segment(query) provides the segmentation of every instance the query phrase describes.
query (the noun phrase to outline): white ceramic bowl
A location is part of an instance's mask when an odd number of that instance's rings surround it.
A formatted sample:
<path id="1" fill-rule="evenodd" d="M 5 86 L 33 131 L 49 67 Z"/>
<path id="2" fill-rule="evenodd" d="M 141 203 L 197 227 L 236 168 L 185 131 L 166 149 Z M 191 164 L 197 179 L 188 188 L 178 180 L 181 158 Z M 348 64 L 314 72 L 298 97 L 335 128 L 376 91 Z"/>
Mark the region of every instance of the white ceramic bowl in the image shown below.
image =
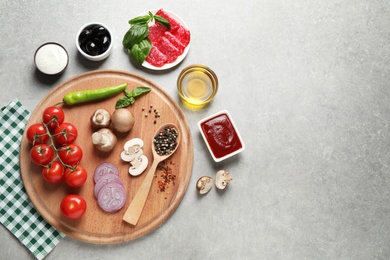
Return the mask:
<path id="1" fill-rule="evenodd" d="M 113 40 L 113 35 L 110 29 L 105 25 L 99 22 L 90 22 L 81 27 L 78 32 L 76 38 L 76 45 L 78 50 L 82 55 L 84 57 L 89 60 L 94 61 L 100 61 L 105 59 L 110 55 L 112 51 L 113 45 L 112 38 Z M 81 48 L 79 40 L 80 35 L 83 31 L 85 29 L 92 26 L 96 25 L 104 27 L 108 32 L 109 34 L 110 42 L 109 46 L 107 50 L 101 54 L 97 55 L 94 56 L 87 53 Z"/>
<path id="2" fill-rule="evenodd" d="M 50 75 L 56 75 L 60 74 L 67 68 L 69 61 L 69 57 L 67 52 L 65 48 L 61 45 L 55 42 L 48 42 L 41 45 L 36 51 L 34 55 L 34 62 L 38 70 L 45 74 Z"/>
<path id="3" fill-rule="evenodd" d="M 227 110 L 223 110 L 219 112 L 209 116 L 205 118 L 198 122 L 198 126 L 200 131 L 207 146 L 215 162 L 219 162 L 235 155 L 241 152 L 245 149 L 245 145 L 228 111 Z"/>

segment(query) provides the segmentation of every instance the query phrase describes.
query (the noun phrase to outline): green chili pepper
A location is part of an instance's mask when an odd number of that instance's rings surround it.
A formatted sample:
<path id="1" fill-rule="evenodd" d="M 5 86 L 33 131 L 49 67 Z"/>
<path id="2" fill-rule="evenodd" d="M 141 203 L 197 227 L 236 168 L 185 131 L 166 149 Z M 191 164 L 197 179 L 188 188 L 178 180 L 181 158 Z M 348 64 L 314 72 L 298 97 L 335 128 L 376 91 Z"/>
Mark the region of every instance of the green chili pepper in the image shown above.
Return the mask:
<path id="1" fill-rule="evenodd" d="M 127 83 L 125 83 L 125 84 L 97 89 L 88 90 L 73 92 L 66 94 L 63 99 L 63 102 L 68 105 L 73 105 L 86 102 L 95 101 L 107 98 L 117 94 L 122 91 L 127 87 Z"/>

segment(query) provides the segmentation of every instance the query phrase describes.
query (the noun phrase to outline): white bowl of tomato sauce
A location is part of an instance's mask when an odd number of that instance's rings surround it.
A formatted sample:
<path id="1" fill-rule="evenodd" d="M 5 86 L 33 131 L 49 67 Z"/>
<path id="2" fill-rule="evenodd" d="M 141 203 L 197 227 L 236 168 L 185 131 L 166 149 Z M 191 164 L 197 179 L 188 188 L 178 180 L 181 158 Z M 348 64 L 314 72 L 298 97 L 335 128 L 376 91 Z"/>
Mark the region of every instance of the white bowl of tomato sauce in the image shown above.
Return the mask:
<path id="1" fill-rule="evenodd" d="M 231 116 L 227 110 L 223 110 L 219 112 L 209 116 L 205 118 L 198 122 L 198 127 L 211 155 L 215 162 L 220 162 L 241 152 L 245 149 L 245 145 L 238 130 L 231 117 Z"/>

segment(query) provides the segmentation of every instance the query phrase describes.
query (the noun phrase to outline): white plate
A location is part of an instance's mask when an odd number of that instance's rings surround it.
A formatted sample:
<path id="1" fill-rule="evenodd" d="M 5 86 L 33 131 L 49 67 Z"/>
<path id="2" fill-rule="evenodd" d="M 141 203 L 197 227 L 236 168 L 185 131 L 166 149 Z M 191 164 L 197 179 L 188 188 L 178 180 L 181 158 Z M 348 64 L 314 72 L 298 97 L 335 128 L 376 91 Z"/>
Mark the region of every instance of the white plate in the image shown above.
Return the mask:
<path id="1" fill-rule="evenodd" d="M 163 66 L 159 67 L 154 66 L 149 63 L 145 60 L 142 64 L 143 67 L 153 70 L 164 70 L 169 69 L 178 65 L 187 55 L 190 47 L 191 39 L 190 37 L 190 41 L 184 50 L 184 51 L 174 62 L 165 64 Z M 174 13 L 170 11 L 163 9 L 168 14 L 177 21 L 185 28 L 189 30 L 188 26 L 185 23 L 181 18 Z M 161 9 L 154 9 L 156 10 L 151 10 L 150 12 L 154 14 Z M 146 11 L 139 15 L 141 16 L 145 15 L 149 13 L 149 11 Z M 149 26 L 154 25 L 154 21 L 149 24 Z"/>

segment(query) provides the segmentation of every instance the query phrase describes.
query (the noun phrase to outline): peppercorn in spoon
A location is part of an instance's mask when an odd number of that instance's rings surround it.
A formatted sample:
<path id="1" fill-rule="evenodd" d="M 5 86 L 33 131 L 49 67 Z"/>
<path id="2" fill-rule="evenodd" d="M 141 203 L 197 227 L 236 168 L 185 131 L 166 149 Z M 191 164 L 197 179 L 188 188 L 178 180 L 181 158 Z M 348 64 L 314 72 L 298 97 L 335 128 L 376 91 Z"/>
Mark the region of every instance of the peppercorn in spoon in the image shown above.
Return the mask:
<path id="1" fill-rule="evenodd" d="M 153 180 L 154 175 L 158 164 L 166 159 L 172 155 L 176 151 L 178 146 L 180 142 L 180 134 L 178 128 L 173 124 L 169 123 L 161 126 L 157 131 L 154 137 L 152 147 L 153 158 L 154 158 L 153 162 L 139 189 L 130 204 L 123 217 L 123 220 L 133 225 L 137 224 L 140 217 L 150 190 Z"/>

